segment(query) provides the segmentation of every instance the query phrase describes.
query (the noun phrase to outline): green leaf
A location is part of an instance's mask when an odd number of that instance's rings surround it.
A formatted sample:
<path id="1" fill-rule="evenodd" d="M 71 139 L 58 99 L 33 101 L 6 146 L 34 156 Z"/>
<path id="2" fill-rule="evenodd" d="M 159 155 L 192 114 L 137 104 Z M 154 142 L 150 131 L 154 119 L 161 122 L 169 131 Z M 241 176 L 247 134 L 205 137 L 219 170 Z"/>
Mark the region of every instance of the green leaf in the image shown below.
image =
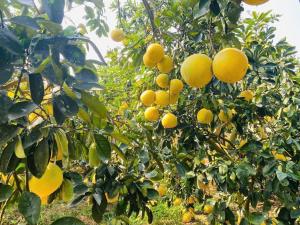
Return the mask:
<path id="1" fill-rule="evenodd" d="M 195 18 L 201 17 L 202 16 L 208 13 L 210 9 L 210 6 L 211 0 L 200 0 L 199 3 L 199 7 L 195 7 L 194 14 Z"/>
<path id="2" fill-rule="evenodd" d="M 32 0 L 17 0 L 19 3 L 24 5 L 34 7 L 34 1 Z"/>
<path id="3" fill-rule="evenodd" d="M 261 214 L 262 213 L 258 213 L 254 212 L 256 213 L 252 213 L 249 215 L 247 217 L 248 222 L 250 222 L 252 224 L 256 225 L 260 225 L 265 219 L 265 215 Z"/>
<path id="4" fill-rule="evenodd" d="M 281 182 L 288 177 L 288 174 L 280 171 L 278 170 L 277 169 L 276 173 L 278 180 Z"/>
<path id="5" fill-rule="evenodd" d="M 226 15 L 231 23 L 237 23 L 238 19 L 239 20 L 241 13 L 244 9 L 243 7 L 242 7 L 238 4 L 236 2 L 230 1 L 227 6 L 226 11 Z"/>
<path id="6" fill-rule="evenodd" d="M 264 167 L 262 173 L 263 171 L 263 176 L 268 176 L 275 172 L 276 168 L 276 163 L 277 162 L 273 161 L 271 162 L 265 166 Z"/>
<path id="7" fill-rule="evenodd" d="M 9 30 L 7 29 L 2 29 L 4 28 L 0 29 L 0 47 L 1 47 L 7 50 L 13 54 L 19 55 L 23 53 L 23 49 L 19 41 L 15 35 Z"/>
<path id="8" fill-rule="evenodd" d="M 210 9 L 212 13 L 216 16 L 219 15 L 221 10 L 218 2 L 216 1 L 218 0 L 213 0 L 210 5 Z"/>
<path id="9" fill-rule="evenodd" d="M 32 18 L 28 16 L 17 16 L 12 18 L 11 17 L 11 22 L 16 24 L 24 26 L 30 28 L 34 30 L 39 30 L 40 28 L 40 27 L 36 21 Z"/>
<path id="10" fill-rule="evenodd" d="M 8 66 L 4 67 L 0 67 L 0 85 L 4 84 L 12 77 L 13 73 L 13 67 L 11 66 Z"/>
<path id="11" fill-rule="evenodd" d="M 107 138 L 100 134 L 94 134 L 95 139 L 97 147 L 97 151 L 99 158 L 103 161 L 109 160 L 111 157 L 111 146 Z"/>
<path id="12" fill-rule="evenodd" d="M 102 200 L 100 205 L 98 205 L 96 200 L 94 199 L 93 198 L 92 214 L 92 218 L 98 223 L 100 223 L 101 222 L 107 206 L 106 198 L 104 197 L 102 197 Z"/>
<path id="13" fill-rule="evenodd" d="M 290 215 L 290 216 L 292 219 L 296 219 L 300 217 L 300 209 L 293 209 L 295 210 L 291 210 Z"/>
<path id="14" fill-rule="evenodd" d="M 52 21 L 59 24 L 61 23 L 64 17 L 64 14 L 65 0 L 42 0 L 42 4 L 47 14 L 51 21 Z"/>
<path id="15" fill-rule="evenodd" d="M 85 62 L 85 55 L 80 48 L 74 45 L 66 45 L 63 47 L 62 54 L 70 63 L 80 66 L 83 66 Z"/>
<path id="16" fill-rule="evenodd" d="M 17 126 L 13 125 L 0 125 L 0 134 L 1 132 L 0 139 L 0 147 L 1 147 L 9 141 L 15 137 L 16 137 L 19 131 L 19 128 Z"/>
<path id="17" fill-rule="evenodd" d="M 6 91 L 1 91 L 0 89 L 0 124 L 5 123 L 8 121 L 8 111 L 12 104 L 12 103 L 11 99 L 7 96 Z M 1 138 L 0 139 L 0 148 L 2 144 Z M 0 131 L 2 131 L 2 127 L 0 127 Z"/>
<path id="18" fill-rule="evenodd" d="M 91 70 L 89 69 L 83 68 L 83 69 L 79 71 L 81 72 L 76 73 L 75 76 L 76 79 L 81 82 L 96 83 L 98 83 L 98 78 L 96 74 Z"/>
<path id="19" fill-rule="evenodd" d="M 38 23 L 42 25 L 42 27 L 43 27 L 51 33 L 53 34 L 57 34 L 61 32 L 62 32 L 63 29 L 61 25 L 48 20 L 42 19 L 37 19 Z"/>
<path id="20" fill-rule="evenodd" d="M 0 159 L 0 171 L 6 173 L 8 173 L 14 171 L 17 166 L 19 160 L 15 155 L 15 146 L 16 142 L 14 141 L 12 141 L 6 146 L 2 152 Z"/>
<path id="21" fill-rule="evenodd" d="M 51 225 L 86 225 L 83 222 L 76 218 L 72 217 L 65 217 L 61 218 L 52 223 Z"/>
<path id="22" fill-rule="evenodd" d="M 31 97 L 34 103 L 39 104 L 42 102 L 44 95 L 44 85 L 43 80 L 41 74 L 29 74 L 29 81 Z"/>
<path id="23" fill-rule="evenodd" d="M 98 97 L 88 94 L 90 93 L 84 92 L 82 90 L 81 95 L 81 99 L 84 104 L 93 112 L 101 118 L 106 118 L 107 114 L 107 110 L 103 103 L 98 99 Z"/>
<path id="24" fill-rule="evenodd" d="M 41 206 L 41 201 L 39 197 L 36 194 L 28 192 L 24 192 L 21 196 L 19 200 L 19 204 L 18 206 L 19 212 L 23 215 L 26 220 L 28 224 L 32 225 L 36 225 L 38 222 L 40 216 Z"/>
<path id="25" fill-rule="evenodd" d="M 55 105 L 60 112 L 65 116 L 67 117 L 71 117 L 77 115 L 79 108 L 76 102 L 71 98 L 65 94 L 60 94 L 62 95 L 55 96 L 53 101 L 53 105 Z"/>
<path id="26" fill-rule="evenodd" d="M 14 189 L 13 188 L 12 186 L 0 183 L 0 203 L 5 201 L 9 199 L 12 194 Z"/>
<path id="27" fill-rule="evenodd" d="M 37 106 L 34 102 L 28 101 L 24 101 L 16 103 L 9 108 L 8 115 L 9 120 L 13 120 L 18 119 L 25 116 L 34 111 L 37 107 Z"/>
<path id="28" fill-rule="evenodd" d="M 40 142 L 39 142 L 37 146 L 33 148 L 31 148 L 27 157 L 28 167 L 31 173 L 36 177 L 40 178 L 44 173 L 47 167 L 50 157 L 50 152 L 48 143 L 47 139 L 44 139 Z"/>

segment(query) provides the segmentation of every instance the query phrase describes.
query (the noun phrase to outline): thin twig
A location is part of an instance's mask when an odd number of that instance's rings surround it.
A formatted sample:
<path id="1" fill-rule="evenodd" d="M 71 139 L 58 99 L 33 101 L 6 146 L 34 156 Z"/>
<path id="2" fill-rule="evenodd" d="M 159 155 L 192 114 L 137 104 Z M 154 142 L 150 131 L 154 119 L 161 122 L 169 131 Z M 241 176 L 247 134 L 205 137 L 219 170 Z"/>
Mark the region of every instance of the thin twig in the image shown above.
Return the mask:
<path id="1" fill-rule="evenodd" d="M 157 38 L 158 32 L 158 30 L 155 24 L 154 19 L 154 15 L 153 11 L 150 6 L 147 0 L 143 0 L 143 4 L 144 4 L 146 10 L 149 17 L 152 29 L 154 38 Z"/>
<path id="2" fill-rule="evenodd" d="M 21 82 L 25 71 L 26 70 L 22 69 L 20 74 L 18 80 L 17 86 L 15 91 L 13 100 L 15 100 L 17 96 L 18 92 L 19 91 Z"/>

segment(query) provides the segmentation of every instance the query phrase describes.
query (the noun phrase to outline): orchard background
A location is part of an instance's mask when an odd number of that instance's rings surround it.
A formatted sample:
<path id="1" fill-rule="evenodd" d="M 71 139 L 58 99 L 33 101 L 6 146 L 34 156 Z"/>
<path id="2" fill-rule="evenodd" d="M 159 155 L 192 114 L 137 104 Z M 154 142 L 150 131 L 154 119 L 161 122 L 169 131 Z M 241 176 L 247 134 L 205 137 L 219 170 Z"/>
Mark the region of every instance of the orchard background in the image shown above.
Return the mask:
<path id="1" fill-rule="evenodd" d="M 261 13 L 253 12 L 248 18 L 240 17 L 245 5 L 264 4 L 267 0 L 217 0 L 113 1 L 110 8 L 117 13 L 117 26 L 110 31 L 104 16 L 106 2 L 99 0 L 1 0 L 0 5 L 0 168 L 1 175 L 0 192 L 0 224 L 136 224 L 154 223 L 159 224 L 297 224 L 300 216 L 299 182 L 300 178 L 300 140 L 299 131 L 300 75 L 296 49 L 284 39 L 276 40 L 274 23 L 281 18 L 269 12 Z M 115 48 L 103 55 L 96 44 L 88 38 L 90 31 L 101 37 L 108 35 L 113 41 L 122 43 L 123 48 Z M 85 24 L 61 25 L 64 20 L 69 20 L 68 11 L 84 7 Z M 89 59 L 85 57 L 92 48 L 97 58 Z"/>

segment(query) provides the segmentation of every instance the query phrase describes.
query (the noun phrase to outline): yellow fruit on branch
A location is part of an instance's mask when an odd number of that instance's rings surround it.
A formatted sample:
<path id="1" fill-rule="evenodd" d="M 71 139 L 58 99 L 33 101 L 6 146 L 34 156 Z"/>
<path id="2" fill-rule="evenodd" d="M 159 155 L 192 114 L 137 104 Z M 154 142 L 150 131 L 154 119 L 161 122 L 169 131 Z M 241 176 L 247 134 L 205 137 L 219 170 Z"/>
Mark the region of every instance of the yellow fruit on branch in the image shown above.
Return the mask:
<path id="1" fill-rule="evenodd" d="M 157 189 L 158 192 L 160 197 L 162 197 L 166 195 L 168 189 L 166 185 L 164 184 L 160 184 Z"/>
<path id="2" fill-rule="evenodd" d="M 182 201 L 182 199 L 180 198 L 176 198 L 173 202 L 174 207 L 175 206 L 177 206 L 181 205 Z"/>
<path id="3" fill-rule="evenodd" d="M 244 98 L 246 101 L 251 101 L 253 99 L 254 95 L 252 91 L 250 90 L 244 90 L 246 91 L 242 91 L 239 96 L 240 97 Z"/>
<path id="4" fill-rule="evenodd" d="M 116 42 L 120 42 L 124 40 L 125 36 L 124 32 L 122 32 L 124 31 L 118 28 L 113 29 L 110 33 L 110 36 L 112 40 Z"/>
<path id="5" fill-rule="evenodd" d="M 141 102 L 146 106 L 148 106 L 152 105 L 155 101 L 155 97 L 156 95 L 154 91 L 150 90 L 147 90 L 143 92 L 140 97 Z"/>
<path id="6" fill-rule="evenodd" d="M 196 197 L 193 195 L 189 197 L 188 198 L 186 202 L 187 204 L 191 205 L 196 203 L 197 201 Z"/>
<path id="7" fill-rule="evenodd" d="M 204 205 L 203 209 L 204 213 L 208 214 L 212 213 L 213 209 L 213 206 L 211 205 L 205 204 L 207 205 Z"/>
<path id="8" fill-rule="evenodd" d="M 177 118 L 174 114 L 170 113 L 167 113 L 162 119 L 162 126 L 167 129 L 174 128 L 176 127 L 178 123 Z"/>
<path id="9" fill-rule="evenodd" d="M 249 5 L 260 5 L 265 3 L 269 1 L 270 0 L 244 0 L 242 1 Z"/>
<path id="10" fill-rule="evenodd" d="M 244 52 L 238 49 L 234 48 L 225 48 L 216 54 L 213 61 L 213 71 L 215 75 L 219 80 L 224 82 L 227 83 L 234 83 L 239 81 L 243 79 L 246 74 L 248 67 L 248 59 Z"/>
<path id="11" fill-rule="evenodd" d="M 146 67 L 151 68 L 155 67 L 157 63 L 148 55 L 150 54 L 145 53 L 143 57 L 143 62 Z"/>
<path id="12" fill-rule="evenodd" d="M 114 196 L 110 196 L 109 193 L 105 192 L 105 196 L 108 204 L 113 204 L 118 202 L 119 196 L 119 192 Z"/>
<path id="13" fill-rule="evenodd" d="M 230 122 L 233 116 L 233 114 L 231 110 L 227 110 L 227 112 L 226 112 L 222 110 L 221 110 L 218 115 L 219 120 L 223 122 Z"/>
<path id="14" fill-rule="evenodd" d="M 161 74 L 157 76 L 155 80 L 157 85 L 161 88 L 168 88 L 169 86 L 169 76 L 166 74 Z"/>
<path id="15" fill-rule="evenodd" d="M 169 104 L 169 95 L 167 91 L 159 90 L 155 92 L 155 103 L 160 106 L 165 106 Z"/>
<path id="16" fill-rule="evenodd" d="M 149 58 L 152 62 L 156 64 L 163 60 L 164 56 L 164 50 L 162 46 L 163 45 L 161 45 L 157 43 L 152 43 L 154 44 L 150 44 L 147 49 L 146 53 Z"/>
<path id="17" fill-rule="evenodd" d="M 287 161 L 288 160 L 286 156 L 284 154 L 280 153 L 278 153 L 274 150 L 273 149 L 272 153 L 275 159 L 279 160 L 280 161 Z"/>
<path id="18" fill-rule="evenodd" d="M 211 110 L 204 108 L 202 108 L 197 114 L 197 121 L 202 124 L 210 124 L 212 122 L 213 118 L 213 114 Z"/>
<path id="19" fill-rule="evenodd" d="M 168 93 L 169 97 L 169 104 L 173 105 L 171 104 L 177 104 L 179 97 L 179 93 L 175 94 L 170 94 L 169 90 L 167 93 Z"/>
<path id="20" fill-rule="evenodd" d="M 159 118 L 159 112 L 157 108 L 155 107 L 149 107 L 145 110 L 144 115 L 146 120 L 149 121 L 154 122 L 152 121 L 157 121 Z"/>
<path id="21" fill-rule="evenodd" d="M 190 223 L 192 221 L 193 217 L 193 213 L 189 212 L 185 212 L 182 217 L 182 222 L 185 223 Z"/>
<path id="22" fill-rule="evenodd" d="M 182 81 L 178 79 L 172 79 L 170 82 L 170 88 L 169 90 L 171 94 L 177 94 L 181 92 L 182 91 L 184 86 Z"/>
<path id="23" fill-rule="evenodd" d="M 189 86 L 197 88 L 201 88 L 205 86 L 211 81 L 212 77 L 212 70 L 211 68 L 212 64 L 212 60 L 207 56 L 203 54 L 194 54 L 185 59 L 181 66 L 181 74 L 183 79 Z"/>
<path id="24" fill-rule="evenodd" d="M 171 72 L 174 67 L 173 60 L 170 56 L 165 55 L 161 61 L 157 63 L 157 66 L 158 70 L 162 73 L 167 73 Z"/>
<path id="25" fill-rule="evenodd" d="M 62 170 L 58 166 L 53 163 L 50 162 L 47 167 L 46 171 L 45 172 L 41 178 L 38 178 L 33 176 L 29 181 L 29 187 L 30 191 L 36 194 L 41 197 L 48 196 L 57 190 L 61 185 L 63 181 L 63 174 Z"/>
<path id="26" fill-rule="evenodd" d="M 48 203 L 48 197 L 50 196 L 40 196 L 42 206 L 43 205 L 47 205 Z"/>

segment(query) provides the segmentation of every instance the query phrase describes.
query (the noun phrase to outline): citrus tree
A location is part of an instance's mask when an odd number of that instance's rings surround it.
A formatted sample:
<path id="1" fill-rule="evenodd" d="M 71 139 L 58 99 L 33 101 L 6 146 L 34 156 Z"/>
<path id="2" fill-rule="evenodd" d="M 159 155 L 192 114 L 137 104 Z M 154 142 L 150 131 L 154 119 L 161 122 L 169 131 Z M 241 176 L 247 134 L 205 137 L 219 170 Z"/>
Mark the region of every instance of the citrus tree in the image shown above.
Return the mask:
<path id="1" fill-rule="evenodd" d="M 239 19 L 244 4 L 257 5 L 267 1 L 170 1 L 159 2 L 141 2 L 127 1 L 123 4 L 116 3 L 115 8 L 119 16 L 119 25 L 123 38 L 124 48 L 108 53 L 114 68 L 100 69 L 104 82 L 112 84 L 108 77 L 114 75 L 114 82 L 122 82 L 127 90 L 126 94 L 114 96 L 118 122 L 118 126 L 142 146 L 139 152 L 133 152 L 134 156 L 139 155 L 140 170 L 148 178 L 156 182 L 155 186 L 162 197 L 175 205 L 182 204 L 186 207 L 183 217 L 183 222 L 189 222 L 200 217 L 199 212 L 194 213 L 195 202 L 200 202 L 201 213 L 207 214 L 206 222 L 210 224 L 294 224 L 299 215 L 298 189 L 299 180 L 299 63 L 295 56 L 295 48 L 289 45 L 285 39 L 275 42 L 275 29 L 272 24 L 277 21 L 279 17 L 270 13 L 252 13 L 251 18 Z"/>
<path id="2" fill-rule="evenodd" d="M 84 35 L 88 29 L 100 36 L 106 35 L 108 28 L 106 23 L 103 19 L 104 5 L 103 1 L 77 1 L 51 0 L 34 1 L 30 0 L 0 2 L 0 109 L 0 128 L 1 132 L 0 143 L 0 167 L 1 177 L 0 190 L 1 222 L 8 206 L 16 204 L 20 212 L 29 224 L 38 224 L 42 204 L 51 204 L 56 198 L 74 206 L 86 200 L 92 204 L 92 217 L 97 222 L 101 221 L 104 213 L 120 200 L 115 213 L 116 218 L 127 221 L 125 215 L 142 212 L 147 213 L 150 221 L 153 214 L 146 203 L 157 195 L 150 180 L 146 178 L 142 179 L 135 163 L 127 162 L 121 145 L 132 146 L 131 141 L 115 129 L 113 117 L 109 112 L 108 102 L 104 98 L 103 92 L 105 88 L 99 81 L 96 68 L 108 66 L 97 46 Z M 84 8 L 87 28 L 80 23 L 65 27 L 61 25 L 65 17 L 65 12 L 75 7 Z M 52 224 L 84 224 L 75 218 L 67 217 L 57 220 Z M 89 48 L 93 48 L 98 56 L 98 60 L 86 60 L 86 53 Z"/>

